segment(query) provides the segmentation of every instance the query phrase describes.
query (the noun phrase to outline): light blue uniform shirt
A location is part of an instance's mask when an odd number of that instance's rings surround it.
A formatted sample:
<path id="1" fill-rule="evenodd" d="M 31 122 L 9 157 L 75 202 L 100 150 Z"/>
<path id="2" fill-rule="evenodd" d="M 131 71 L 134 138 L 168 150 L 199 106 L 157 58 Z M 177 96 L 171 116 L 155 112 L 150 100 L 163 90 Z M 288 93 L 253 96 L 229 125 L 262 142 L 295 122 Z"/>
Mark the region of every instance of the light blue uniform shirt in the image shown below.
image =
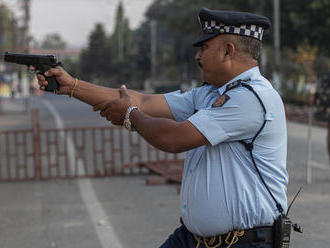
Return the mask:
<path id="1" fill-rule="evenodd" d="M 164 94 L 176 121 L 188 120 L 206 137 L 210 144 L 187 151 L 184 167 L 180 200 L 181 200 L 181 211 L 183 222 L 190 231 L 201 236 L 210 236 L 225 233 L 234 229 L 246 229 L 258 226 L 268 226 L 273 224 L 275 218 L 279 215 L 274 202 L 262 182 L 254 167 L 249 153 L 238 140 L 251 141 L 262 125 L 265 117 L 262 107 L 253 93 L 244 87 L 239 87 L 231 90 L 226 93 L 230 98 L 225 104 L 219 107 L 212 107 L 213 103 L 223 94 L 227 85 L 239 79 L 252 79 L 248 82 L 262 99 L 267 111 L 266 117 L 267 122 L 263 130 L 255 141 L 253 152 L 256 163 L 264 179 L 274 196 L 286 211 L 287 205 L 286 190 L 288 182 L 288 175 L 286 169 L 287 141 L 286 121 L 284 107 L 281 99 L 268 80 L 261 75 L 258 67 L 254 67 L 239 75 L 220 88 L 210 85 L 201 86 L 181 95 L 180 91 Z"/>

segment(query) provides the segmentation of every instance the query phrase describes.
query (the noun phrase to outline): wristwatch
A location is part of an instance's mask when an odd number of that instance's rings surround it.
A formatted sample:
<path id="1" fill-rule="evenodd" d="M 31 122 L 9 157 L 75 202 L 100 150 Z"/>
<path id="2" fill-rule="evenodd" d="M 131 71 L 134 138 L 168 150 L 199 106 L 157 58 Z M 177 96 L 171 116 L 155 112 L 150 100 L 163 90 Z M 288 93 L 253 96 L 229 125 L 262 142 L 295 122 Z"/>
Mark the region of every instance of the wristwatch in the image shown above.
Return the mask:
<path id="1" fill-rule="evenodd" d="M 130 121 L 130 116 L 131 112 L 135 109 L 139 109 L 138 108 L 137 106 L 133 106 L 129 107 L 126 111 L 125 118 L 123 124 L 123 125 L 127 130 L 132 131 L 136 131 L 136 130 L 133 126 Z"/>

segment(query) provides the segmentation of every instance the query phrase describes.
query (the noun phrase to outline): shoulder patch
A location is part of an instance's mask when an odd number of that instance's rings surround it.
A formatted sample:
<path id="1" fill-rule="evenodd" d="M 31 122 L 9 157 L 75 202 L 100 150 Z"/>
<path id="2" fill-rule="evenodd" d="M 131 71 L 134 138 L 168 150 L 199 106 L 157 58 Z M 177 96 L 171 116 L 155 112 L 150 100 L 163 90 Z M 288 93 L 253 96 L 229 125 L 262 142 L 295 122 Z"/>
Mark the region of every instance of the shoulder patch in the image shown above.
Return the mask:
<path id="1" fill-rule="evenodd" d="M 224 94 L 220 96 L 212 105 L 212 107 L 220 107 L 224 105 L 230 98 L 227 94 Z"/>

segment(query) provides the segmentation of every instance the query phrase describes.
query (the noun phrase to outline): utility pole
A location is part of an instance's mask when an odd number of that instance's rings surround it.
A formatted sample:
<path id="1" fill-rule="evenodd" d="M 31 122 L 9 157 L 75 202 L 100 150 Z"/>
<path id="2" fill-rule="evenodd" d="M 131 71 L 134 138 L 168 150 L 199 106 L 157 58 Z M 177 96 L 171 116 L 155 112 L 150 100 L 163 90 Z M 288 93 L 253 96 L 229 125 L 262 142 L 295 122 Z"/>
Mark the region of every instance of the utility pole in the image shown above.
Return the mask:
<path id="1" fill-rule="evenodd" d="M 154 91 L 155 82 L 156 74 L 156 62 L 157 40 L 157 23 L 155 20 L 151 20 L 150 23 L 150 41 L 151 45 L 150 54 L 151 60 L 150 67 L 151 75 L 150 73 L 150 78 L 144 82 L 144 87 L 145 91 L 149 93 L 153 93 Z"/>
<path id="2" fill-rule="evenodd" d="M 121 18 L 118 24 L 118 61 L 121 62 L 123 61 L 124 53 L 124 47 L 123 40 L 124 42 L 123 35 L 123 18 Z"/>
<path id="3" fill-rule="evenodd" d="M 28 35 L 29 31 L 30 13 L 30 0 L 23 0 L 23 4 L 22 6 L 24 15 L 23 16 L 22 36 L 22 48 L 24 52 L 28 53 L 29 51 L 29 44 Z"/>
<path id="4" fill-rule="evenodd" d="M 118 50 L 117 49 L 118 55 L 118 61 L 121 62 L 123 61 L 124 57 L 124 42 L 123 31 L 125 18 L 124 17 L 124 9 L 122 1 L 120 0 L 118 5 L 116 17 L 116 30 L 117 34 Z"/>
<path id="5" fill-rule="evenodd" d="M 273 73 L 273 81 L 276 89 L 280 92 L 281 88 L 281 75 L 280 66 L 281 62 L 280 47 L 280 0 L 274 0 L 273 5 L 273 18 L 274 40 L 274 44 L 275 64 L 275 69 Z"/>
<path id="6" fill-rule="evenodd" d="M 152 20 L 150 26 L 151 24 L 151 78 L 152 82 L 151 83 L 153 87 L 155 85 L 156 71 L 156 65 L 157 61 L 156 60 L 157 42 L 157 22 L 154 20 Z"/>
<path id="7" fill-rule="evenodd" d="M 21 48 L 24 53 L 29 53 L 29 32 L 30 12 L 30 0 L 22 0 L 22 9 L 23 15 L 22 19 L 21 38 Z M 27 71 L 26 69 L 22 67 L 20 72 L 19 75 L 20 86 L 22 86 L 17 90 L 26 98 L 29 94 L 30 83 L 28 79 Z"/>

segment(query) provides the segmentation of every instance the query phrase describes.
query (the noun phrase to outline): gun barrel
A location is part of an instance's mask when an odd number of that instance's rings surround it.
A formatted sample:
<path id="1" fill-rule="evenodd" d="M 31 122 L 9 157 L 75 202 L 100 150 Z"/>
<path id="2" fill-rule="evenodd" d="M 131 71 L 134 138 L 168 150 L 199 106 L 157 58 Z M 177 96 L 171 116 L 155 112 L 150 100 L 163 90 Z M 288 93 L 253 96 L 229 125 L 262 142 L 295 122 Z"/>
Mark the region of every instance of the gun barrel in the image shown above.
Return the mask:
<path id="1" fill-rule="evenodd" d="M 40 54 L 31 54 L 17 53 L 5 52 L 4 57 L 4 61 L 18 64 L 31 65 L 45 64 L 48 65 L 56 65 L 57 61 L 56 56 L 52 54 L 46 54 L 48 55 Z"/>

